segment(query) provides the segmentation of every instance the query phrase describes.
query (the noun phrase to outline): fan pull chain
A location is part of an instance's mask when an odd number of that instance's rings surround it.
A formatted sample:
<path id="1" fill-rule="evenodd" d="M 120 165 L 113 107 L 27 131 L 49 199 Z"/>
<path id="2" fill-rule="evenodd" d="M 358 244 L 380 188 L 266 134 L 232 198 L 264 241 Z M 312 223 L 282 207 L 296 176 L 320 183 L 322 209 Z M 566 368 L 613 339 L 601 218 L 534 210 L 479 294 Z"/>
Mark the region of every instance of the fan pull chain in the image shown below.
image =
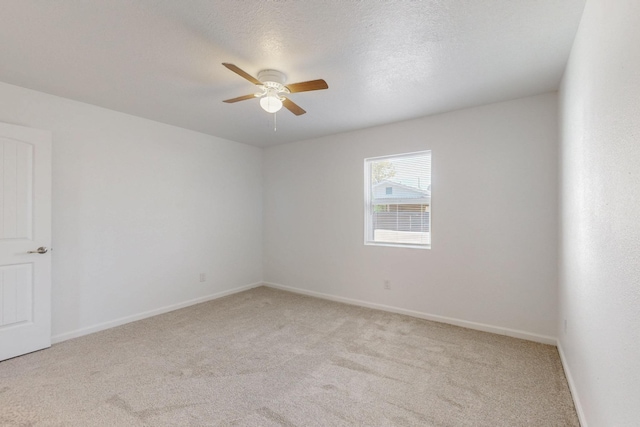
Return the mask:
<path id="1" fill-rule="evenodd" d="M 275 113 L 273 114 L 274 120 L 274 132 L 278 131 L 277 130 L 277 113 Z"/>

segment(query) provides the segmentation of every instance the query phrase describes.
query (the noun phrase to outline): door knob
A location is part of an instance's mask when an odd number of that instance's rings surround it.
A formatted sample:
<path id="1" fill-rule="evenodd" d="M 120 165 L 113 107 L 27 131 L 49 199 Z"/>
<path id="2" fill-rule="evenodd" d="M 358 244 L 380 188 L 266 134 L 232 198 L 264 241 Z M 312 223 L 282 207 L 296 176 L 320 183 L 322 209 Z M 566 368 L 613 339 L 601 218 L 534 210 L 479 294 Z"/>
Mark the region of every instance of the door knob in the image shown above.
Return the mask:
<path id="1" fill-rule="evenodd" d="M 40 247 L 35 251 L 28 251 L 28 253 L 31 253 L 44 254 L 48 252 L 48 250 L 47 248 L 43 246 L 44 247 Z"/>

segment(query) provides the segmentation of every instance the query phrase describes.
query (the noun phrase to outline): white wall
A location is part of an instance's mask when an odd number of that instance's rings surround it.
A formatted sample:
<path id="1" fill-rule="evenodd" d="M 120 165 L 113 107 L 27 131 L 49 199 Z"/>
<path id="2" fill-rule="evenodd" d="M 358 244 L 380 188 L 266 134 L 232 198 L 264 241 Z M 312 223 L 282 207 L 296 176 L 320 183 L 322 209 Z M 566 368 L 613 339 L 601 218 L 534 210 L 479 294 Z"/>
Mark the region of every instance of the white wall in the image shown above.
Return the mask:
<path id="1" fill-rule="evenodd" d="M 525 332 L 528 338 L 555 343 L 557 303 L 557 95 L 552 93 L 316 139 L 268 148 L 264 154 L 264 281 L 295 288 Z M 426 149 L 433 152 L 432 250 L 363 246 L 363 158 L 416 151 Z M 391 290 L 382 289 L 385 278 L 391 281 Z"/>
<path id="2" fill-rule="evenodd" d="M 640 69 L 640 3 L 636 0 L 588 0 L 561 89 L 561 245 L 559 339 L 572 389 L 584 426 L 638 426 L 640 422 Z M 563 319 L 567 319 L 567 333 L 563 331 Z"/>
<path id="3" fill-rule="evenodd" d="M 261 168 L 262 154 L 260 149 L 183 129 L 18 87 L 0 83 L 0 121 L 36 128 L 52 130 L 53 134 L 53 335 L 59 339 L 71 336 L 80 330 L 142 313 L 260 281 L 262 276 L 262 201 Z M 200 272 L 207 273 L 207 282 L 199 283 Z"/>

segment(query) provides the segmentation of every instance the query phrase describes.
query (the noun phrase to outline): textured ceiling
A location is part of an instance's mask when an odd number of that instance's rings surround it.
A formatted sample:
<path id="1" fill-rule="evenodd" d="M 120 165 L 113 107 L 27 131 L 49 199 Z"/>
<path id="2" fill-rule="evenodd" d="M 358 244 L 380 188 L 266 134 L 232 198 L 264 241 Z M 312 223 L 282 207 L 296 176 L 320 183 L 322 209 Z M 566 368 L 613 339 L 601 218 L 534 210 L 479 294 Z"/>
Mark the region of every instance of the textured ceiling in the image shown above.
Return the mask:
<path id="1" fill-rule="evenodd" d="M 0 0 L 0 80 L 5 82 L 254 145 L 267 146 L 377 125 L 471 106 L 552 91 L 558 87 L 578 25 L 585 0 L 519 0 L 329 1 L 93 0 Z M 273 117 L 260 109 L 257 99 L 226 105 L 222 100 L 254 92 L 256 87 L 223 67 L 222 62 L 232 62 L 255 76 L 260 69 L 275 68 L 288 74 L 288 83 L 323 78 L 329 85 L 329 90 L 292 94 L 290 98 L 308 112 L 298 118 L 284 109 L 277 114 L 277 133 L 273 129 Z"/>

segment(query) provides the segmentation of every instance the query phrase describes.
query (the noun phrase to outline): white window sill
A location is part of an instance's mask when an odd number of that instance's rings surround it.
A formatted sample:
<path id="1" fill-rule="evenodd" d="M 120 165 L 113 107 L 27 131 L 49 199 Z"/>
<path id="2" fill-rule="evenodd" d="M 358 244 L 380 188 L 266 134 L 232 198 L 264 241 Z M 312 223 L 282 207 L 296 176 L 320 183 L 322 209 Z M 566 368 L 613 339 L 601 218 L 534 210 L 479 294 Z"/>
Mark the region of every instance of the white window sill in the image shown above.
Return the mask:
<path id="1" fill-rule="evenodd" d="M 365 246 L 374 246 L 397 247 L 402 248 L 421 249 L 431 249 L 431 245 L 404 244 L 398 243 L 376 242 L 364 242 Z"/>

